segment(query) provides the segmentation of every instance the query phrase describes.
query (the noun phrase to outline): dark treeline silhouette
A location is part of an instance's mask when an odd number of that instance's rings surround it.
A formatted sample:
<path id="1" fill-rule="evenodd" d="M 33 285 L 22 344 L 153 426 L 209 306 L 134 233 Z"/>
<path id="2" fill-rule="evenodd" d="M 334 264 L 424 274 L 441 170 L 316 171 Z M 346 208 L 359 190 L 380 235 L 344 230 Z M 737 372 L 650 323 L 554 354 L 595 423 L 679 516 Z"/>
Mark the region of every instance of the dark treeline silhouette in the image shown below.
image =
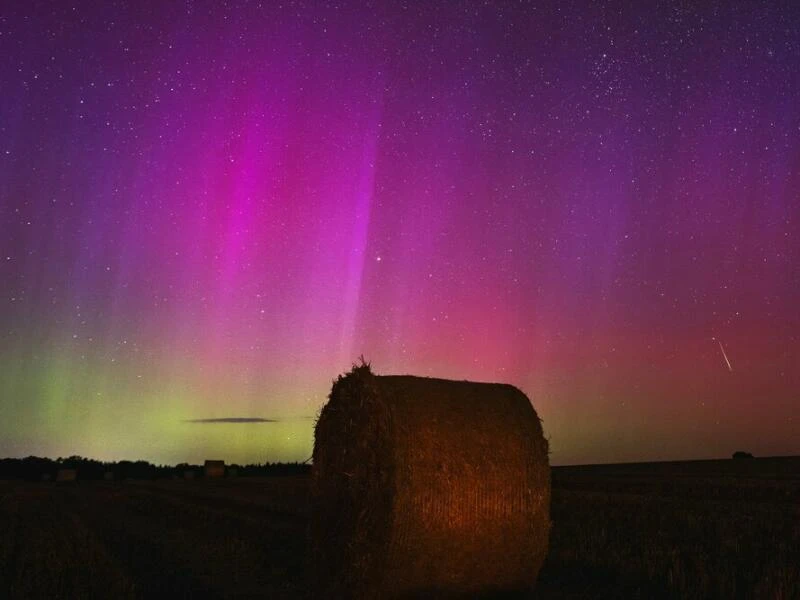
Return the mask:
<path id="1" fill-rule="evenodd" d="M 30 456 L 25 458 L 10 458 L 0 459 L 0 480 L 54 481 L 59 470 L 64 469 L 76 469 L 78 480 L 87 481 L 138 479 L 149 480 L 171 478 L 184 478 L 187 472 L 192 473 L 195 478 L 202 478 L 204 470 L 203 466 L 184 463 L 173 466 L 155 465 L 143 460 L 133 461 L 103 462 L 79 456 L 61 457 L 54 459 Z M 304 463 L 274 463 L 266 462 L 262 464 L 235 465 L 226 465 L 226 475 L 230 477 L 275 476 L 302 475 L 310 473 L 310 466 Z"/>

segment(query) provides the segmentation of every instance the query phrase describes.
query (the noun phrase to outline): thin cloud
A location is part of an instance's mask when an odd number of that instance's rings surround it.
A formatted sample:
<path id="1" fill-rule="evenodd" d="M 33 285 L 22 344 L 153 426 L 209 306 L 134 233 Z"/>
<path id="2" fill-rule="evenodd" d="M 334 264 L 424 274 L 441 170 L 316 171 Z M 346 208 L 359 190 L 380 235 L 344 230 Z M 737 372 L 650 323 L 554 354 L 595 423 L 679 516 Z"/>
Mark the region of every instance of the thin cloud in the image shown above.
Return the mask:
<path id="1" fill-rule="evenodd" d="M 193 419 L 183 420 L 187 423 L 226 423 L 230 424 L 253 423 L 271 423 L 278 422 L 278 420 L 255 417 L 223 417 L 219 418 L 211 418 Z"/>

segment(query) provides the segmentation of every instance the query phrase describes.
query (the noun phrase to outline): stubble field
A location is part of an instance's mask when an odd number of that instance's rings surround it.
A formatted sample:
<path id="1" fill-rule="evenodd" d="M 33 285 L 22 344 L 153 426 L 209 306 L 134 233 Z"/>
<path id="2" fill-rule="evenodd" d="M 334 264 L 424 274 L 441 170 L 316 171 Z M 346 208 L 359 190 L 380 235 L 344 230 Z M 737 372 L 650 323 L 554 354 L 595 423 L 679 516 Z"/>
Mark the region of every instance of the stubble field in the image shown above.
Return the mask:
<path id="1" fill-rule="evenodd" d="M 308 479 L 302 476 L 211 480 L 97 483 L 85 482 L 64 486 L 47 483 L 0 482 L 0 598 L 305 598 L 305 563 Z M 536 598 L 800 598 L 800 458 L 781 458 L 553 468 L 552 544 L 537 587 Z"/>

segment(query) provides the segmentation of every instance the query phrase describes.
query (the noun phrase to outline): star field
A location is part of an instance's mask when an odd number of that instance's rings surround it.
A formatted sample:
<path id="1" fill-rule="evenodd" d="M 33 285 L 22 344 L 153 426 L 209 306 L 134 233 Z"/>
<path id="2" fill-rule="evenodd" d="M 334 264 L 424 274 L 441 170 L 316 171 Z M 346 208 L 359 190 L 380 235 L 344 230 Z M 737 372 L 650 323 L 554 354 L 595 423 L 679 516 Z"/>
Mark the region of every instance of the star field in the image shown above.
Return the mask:
<path id="1" fill-rule="evenodd" d="M 744 2 L 563 2 L 551 7 L 516 2 L 448 3 L 148 2 L 14 3 L 0 14 L 0 323 L 0 456 L 79 454 L 104 459 L 138 458 L 171 463 L 212 457 L 241 462 L 306 459 L 311 453 L 313 420 L 332 383 L 362 352 L 378 371 L 513 383 L 530 396 L 550 438 L 553 464 L 729 456 L 737 448 L 765 455 L 800 453 L 800 315 L 800 9 L 790 3 Z"/>

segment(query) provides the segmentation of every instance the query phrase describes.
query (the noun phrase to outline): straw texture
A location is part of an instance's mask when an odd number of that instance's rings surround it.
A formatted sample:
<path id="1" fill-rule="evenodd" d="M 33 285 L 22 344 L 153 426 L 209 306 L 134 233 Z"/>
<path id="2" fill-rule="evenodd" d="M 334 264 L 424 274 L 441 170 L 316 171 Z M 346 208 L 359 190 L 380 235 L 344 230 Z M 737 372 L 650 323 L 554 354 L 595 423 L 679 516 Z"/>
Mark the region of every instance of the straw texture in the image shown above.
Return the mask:
<path id="1" fill-rule="evenodd" d="M 550 476 L 547 444 L 538 418 L 527 397 L 513 386 L 404 376 L 376 376 L 366 364 L 337 379 L 318 420 L 315 435 L 310 544 L 313 596 L 345 598 L 470 597 L 492 594 L 525 592 L 532 588 L 547 551 L 549 535 Z"/>

